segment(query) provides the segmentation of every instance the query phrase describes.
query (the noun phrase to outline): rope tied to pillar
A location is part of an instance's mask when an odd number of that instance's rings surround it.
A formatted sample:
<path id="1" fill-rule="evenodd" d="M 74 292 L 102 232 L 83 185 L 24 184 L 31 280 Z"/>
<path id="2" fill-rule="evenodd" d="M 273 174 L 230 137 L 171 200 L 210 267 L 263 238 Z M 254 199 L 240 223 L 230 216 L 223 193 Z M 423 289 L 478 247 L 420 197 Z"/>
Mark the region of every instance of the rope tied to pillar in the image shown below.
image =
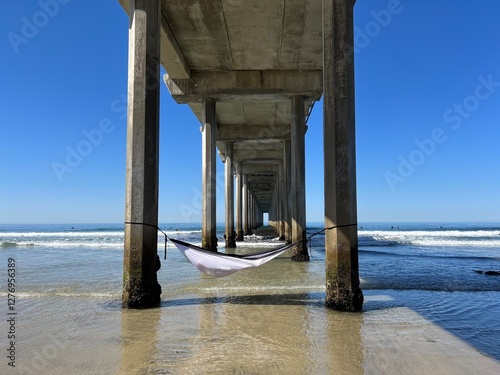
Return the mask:
<path id="1" fill-rule="evenodd" d="M 355 223 L 351 224 L 347 224 L 337 225 L 329 227 L 324 228 L 319 231 L 312 234 L 308 236 L 309 253 L 311 254 L 310 256 L 312 257 L 312 237 L 316 236 L 328 230 L 339 228 L 355 226 L 359 225 L 357 224 L 359 223 Z"/>
<path id="2" fill-rule="evenodd" d="M 156 225 L 152 224 L 145 223 L 139 222 L 125 222 L 125 224 L 138 225 L 148 226 L 151 227 L 155 228 L 163 234 L 165 239 L 164 246 L 164 260 L 166 260 L 167 252 L 167 244 L 169 239 L 170 239 L 166 233 Z"/>
<path id="3" fill-rule="evenodd" d="M 339 228 L 355 226 L 359 225 L 356 223 L 352 224 L 346 224 L 333 226 L 324 228 L 308 236 L 307 244 L 310 256 L 312 259 L 312 238 L 328 230 Z M 153 227 L 159 231 L 163 234 L 165 239 L 164 244 L 164 260 L 166 260 L 167 253 L 168 241 L 170 238 L 163 230 L 156 225 L 147 223 L 135 222 L 125 222 L 125 224 L 138 225 Z"/>

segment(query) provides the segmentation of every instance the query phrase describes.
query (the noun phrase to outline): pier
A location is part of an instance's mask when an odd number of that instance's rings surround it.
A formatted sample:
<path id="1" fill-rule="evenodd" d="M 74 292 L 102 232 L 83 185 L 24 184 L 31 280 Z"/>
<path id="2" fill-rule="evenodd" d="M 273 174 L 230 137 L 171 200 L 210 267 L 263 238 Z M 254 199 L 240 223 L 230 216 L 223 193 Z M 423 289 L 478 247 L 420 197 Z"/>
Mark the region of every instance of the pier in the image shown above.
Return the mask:
<path id="1" fill-rule="evenodd" d="M 269 223 L 284 241 L 298 244 L 293 248 L 292 261 L 307 261 L 305 169 L 307 120 L 315 103 L 323 96 L 325 218 L 325 240 L 326 262 L 326 306 L 334 309 L 353 311 L 362 309 L 363 296 L 359 286 L 356 191 L 353 7 L 356 0 L 328 0 L 318 1 L 296 0 L 233 0 L 211 1 L 189 0 L 119 0 L 130 18 L 129 40 L 126 207 L 125 222 L 146 224 L 125 226 L 124 280 L 123 303 L 125 307 L 149 307 L 159 304 L 161 291 L 157 278 L 158 174 L 160 84 L 165 84 L 177 103 L 188 105 L 200 122 L 202 155 L 202 247 L 216 251 L 218 246 L 235 247 L 244 237 L 262 225 L 264 214 L 268 213 Z M 216 226 L 216 157 L 225 163 L 225 224 L 226 244 L 217 243 Z M 160 78 L 160 63 L 168 74 Z"/>

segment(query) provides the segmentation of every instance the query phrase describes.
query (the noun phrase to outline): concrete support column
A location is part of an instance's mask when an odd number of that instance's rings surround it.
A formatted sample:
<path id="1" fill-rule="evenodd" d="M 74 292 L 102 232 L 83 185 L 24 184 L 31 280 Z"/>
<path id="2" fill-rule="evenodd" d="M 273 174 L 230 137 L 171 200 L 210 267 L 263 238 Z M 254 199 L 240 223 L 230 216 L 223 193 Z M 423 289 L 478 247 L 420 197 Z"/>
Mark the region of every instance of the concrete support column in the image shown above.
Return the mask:
<path id="1" fill-rule="evenodd" d="M 348 226 L 325 231 L 326 271 L 326 306 L 338 310 L 356 311 L 362 309 L 363 295 L 359 285 L 356 191 L 355 109 L 353 48 L 354 43 L 353 20 L 353 12 L 354 0 L 323 0 L 324 60 L 323 70 L 324 74 L 324 116 L 325 228 L 339 225 Z"/>
<path id="2" fill-rule="evenodd" d="M 283 241 L 285 240 L 285 224 L 286 226 L 285 217 L 286 205 L 284 200 L 285 192 L 283 189 L 284 185 L 284 164 L 282 161 L 280 164 L 280 168 L 278 176 L 278 181 L 277 179 L 276 184 L 278 191 L 278 196 L 277 198 L 279 202 L 279 232 L 278 230 L 279 239 Z"/>
<path id="3" fill-rule="evenodd" d="M 260 204 L 258 204 L 257 209 L 256 215 L 257 221 L 257 227 L 261 227 L 263 225 L 262 220 L 262 213 Z"/>
<path id="4" fill-rule="evenodd" d="M 205 98 L 202 102 L 202 124 L 201 128 L 202 134 L 202 247 L 209 250 L 217 251 L 216 220 L 216 103 L 214 99 L 210 98 Z"/>
<path id="5" fill-rule="evenodd" d="M 255 201 L 253 191 L 251 191 L 250 194 L 250 205 L 249 216 L 250 228 L 252 231 L 255 227 L 255 223 L 254 221 L 255 215 L 254 216 L 255 209 Z"/>
<path id="6" fill-rule="evenodd" d="M 291 100 L 291 173 L 292 216 L 292 242 L 301 241 L 293 250 L 292 260 L 301 261 L 309 261 L 309 255 L 307 250 L 306 227 L 305 176 L 305 135 L 306 129 L 305 125 L 304 98 L 300 96 L 293 96 Z"/>
<path id="7" fill-rule="evenodd" d="M 280 221 L 279 212 L 280 207 L 279 204 L 279 193 L 277 184 L 274 184 L 274 187 L 272 196 L 273 216 L 273 227 L 278 234 L 279 230 L 279 219 Z"/>
<path id="8" fill-rule="evenodd" d="M 283 190 L 284 194 L 285 216 L 284 218 L 285 222 L 285 240 L 287 244 L 292 243 L 292 230 L 291 221 L 292 223 L 291 214 L 292 210 L 291 195 L 291 141 L 285 140 L 283 145 L 284 161 L 284 166 L 285 170 L 284 177 L 284 185 Z"/>
<path id="9" fill-rule="evenodd" d="M 246 234 L 248 235 L 252 235 L 253 233 L 253 224 L 252 220 L 253 208 L 253 192 L 250 188 L 248 178 L 247 179 L 247 230 Z"/>
<path id="10" fill-rule="evenodd" d="M 281 193 L 279 198 L 281 206 L 281 216 L 280 239 L 281 241 L 285 241 L 286 237 L 286 225 L 287 213 L 288 207 L 287 209 L 286 192 L 286 179 L 285 160 L 282 160 L 280 168 L 280 179 L 278 182 L 279 188 Z"/>
<path id="11" fill-rule="evenodd" d="M 279 203 L 279 194 L 277 184 L 274 185 L 273 198 L 272 196 L 274 206 L 275 208 L 275 229 L 276 233 L 278 233 L 279 227 L 279 219 L 280 221 L 279 212 L 280 208 Z"/>
<path id="12" fill-rule="evenodd" d="M 233 142 L 226 142 L 225 165 L 225 199 L 226 197 L 225 206 L 225 223 L 226 247 L 234 248 L 236 245 L 235 241 L 236 239 L 234 228 L 234 183 L 232 159 L 233 159 Z"/>
<path id="13" fill-rule="evenodd" d="M 259 228 L 261 226 L 260 219 L 260 205 L 257 199 L 256 200 L 255 218 L 255 222 L 256 228 Z"/>
<path id="14" fill-rule="evenodd" d="M 242 181 L 241 164 L 237 162 L 236 167 L 236 241 L 244 241 L 243 230 L 243 223 L 242 218 L 243 210 L 242 187 Z"/>
<path id="15" fill-rule="evenodd" d="M 254 194 L 253 196 L 252 203 L 253 207 L 252 212 L 252 228 L 255 229 L 258 227 L 257 220 L 257 202 Z"/>
<path id="16" fill-rule="evenodd" d="M 254 228 L 258 228 L 259 227 L 258 218 L 258 203 L 257 199 L 254 194 L 254 207 L 253 214 Z"/>
<path id="17" fill-rule="evenodd" d="M 246 234 L 252 234 L 254 229 L 253 218 L 254 203 L 253 194 L 253 190 L 248 187 L 248 196 L 247 194 L 248 200 L 248 213 L 247 211 L 248 217 L 248 233 Z M 249 185 L 248 180 L 247 181 L 247 185 Z"/>
<path id="18" fill-rule="evenodd" d="M 243 234 L 248 236 L 249 232 L 248 211 L 249 207 L 248 206 L 249 201 L 248 194 L 248 186 L 247 175 L 243 174 L 242 179 L 242 207 L 243 229 Z"/>
<path id="19" fill-rule="evenodd" d="M 257 228 L 259 227 L 258 216 L 258 202 L 255 196 L 254 197 L 254 216 L 253 214 L 254 220 L 254 227 Z"/>
<path id="20" fill-rule="evenodd" d="M 159 65 L 160 53 L 160 0 L 136 0 L 130 2 L 129 54 L 128 89 L 126 183 L 125 222 L 124 260 L 122 301 L 124 307 L 139 308 L 157 306 L 160 302 L 161 288 L 157 281 L 157 271 L 160 266 L 157 250 L 158 201 L 159 141 L 159 89 L 160 69 Z M 134 224 L 129 223 L 143 223 L 148 225 Z"/>
<path id="21" fill-rule="evenodd" d="M 268 224 L 271 228 L 273 225 L 273 205 L 274 205 L 272 201 L 271 200 L 271 204 L 269 206 L 269 210 L 267 214 L 267 226 Z"/>
<path id="22" fill-rule="evenodd" d="M 249 189 L 248 192 L 248 224 L 249 232 L 251 232 L 253 228 L 252 218 L 253 202 L 253 198 L 251 189 Z"/>

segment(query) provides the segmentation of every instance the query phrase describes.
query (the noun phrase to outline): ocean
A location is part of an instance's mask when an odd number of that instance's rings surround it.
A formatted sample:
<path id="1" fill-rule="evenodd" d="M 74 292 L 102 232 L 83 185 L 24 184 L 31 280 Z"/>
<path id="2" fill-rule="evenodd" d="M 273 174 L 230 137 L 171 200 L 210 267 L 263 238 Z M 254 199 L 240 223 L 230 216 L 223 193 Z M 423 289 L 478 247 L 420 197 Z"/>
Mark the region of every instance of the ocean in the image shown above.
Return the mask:
<path id="1" fill-rule="evenodd" d="M 158 250 L 162 263 L 158 278 L 163 290 L 161 307 L 145 310 L 125 310 L 120 307 L 123 261 L 123 224 L 0 225 L 0 313 L 3 317 L 0 327 L 0 349 L 14 356 L 0 355 L 0 373 L 29 374 L 306 374 L 476 373 L 478 364 L 484 366 L 481 373 L 498 373 L 500 357 L 500 274 L 500 223 L 361 223 L 359 227 L 359 256 L 361 287 L 366 298 L 362 313 L 339 313 L 324 308 L 325 255 L 323 234 L 313 237 L 310 243 L 311 262 L 297 263 L 284 256 L 255 269 L 247 270 L 222 278 L 215 278 L 199 273 L 170 243 L 164 260 L 164 237 L 159 233 Z M 159 225 L 170 237 L 200 245 L 201 225 L 170 223 Z M 236 251 L 257 251 L 279 246 L 279 240 L 248 236 Z M 323 229 L 321 223 L 308 223 L 308 235 Z M 219 244 L 223 244 L 223 226 L 218 226 Z M 12 269 L 16 274 L 9 285 Z"/>

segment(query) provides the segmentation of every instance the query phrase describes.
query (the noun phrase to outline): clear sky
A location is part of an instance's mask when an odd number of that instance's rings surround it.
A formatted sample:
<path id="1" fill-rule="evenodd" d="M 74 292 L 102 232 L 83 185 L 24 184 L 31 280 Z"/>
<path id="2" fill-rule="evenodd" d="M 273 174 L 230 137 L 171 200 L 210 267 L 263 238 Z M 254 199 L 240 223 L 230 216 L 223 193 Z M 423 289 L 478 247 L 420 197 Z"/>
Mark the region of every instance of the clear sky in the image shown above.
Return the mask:
<path id="1" fill-rule="evenodd" d="M 500 221 L 500 0 L 358 0 L 355 7 L 358 221 Z M 121 223 L 124 217 L 125 162 L 128 18 L 116 0 L 64 0 L 10 1 L 0 15 L 0 223 Z M 163 84 L 161 102 L 160 222 L 200 222 L 201 158 L 201 135 L 198 122 L 187 106 L 175 104 Z M 310 119 L 306 137 L 307 221 L 323 221 L 322 103 L 317 103 Z M 223 221 L 223 186 L 218 191 L 218 221 Z M 219 161 L 218 172 L 223 174 L 223 165 Z"/>

